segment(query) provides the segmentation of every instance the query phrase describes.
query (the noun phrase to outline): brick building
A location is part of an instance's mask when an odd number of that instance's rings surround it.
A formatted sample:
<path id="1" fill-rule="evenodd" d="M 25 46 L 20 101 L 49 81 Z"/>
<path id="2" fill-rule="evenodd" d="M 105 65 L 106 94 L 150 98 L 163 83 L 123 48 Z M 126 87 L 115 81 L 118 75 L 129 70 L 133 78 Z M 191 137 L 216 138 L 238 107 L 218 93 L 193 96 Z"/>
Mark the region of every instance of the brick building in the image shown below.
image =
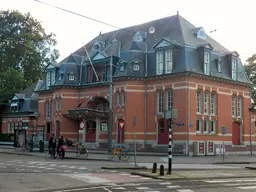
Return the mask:
<path id="1" fill-rule="evenodd" d="M 38 110 L 38 94 L 34 92 L 37 91 L 42 85 L 43 81 L 40 80 L 30 86 L 19 93 L 15 93 L 10 99 L 8 104 L 8 108 L 1 114 L 2 120 L 2 133 L 13 133 L 14 137 L 15 147 L 22 147 L 26 145 L 28 141 L 31 137 L 33 133 L 37 135 L 39 128 L 36 129 L 37 124 Z M 43 127 L 41 130 L 45 129 Z"/>
<path id="2" fill-rule="evenodd" d="M 79 49 L 59 63 L 49 64 L 46 68 L 46 76 L 43 84 L 39 92 L 39 116 L 37 122 L 37 126 L 46 126 L 45 133 L 47 139 L 51 132 L 56 132 L 57 136 L 62 135 L 66 138 L 75 140 L 79 138 L 88 145 L 92 145 L 96 147 L 106 147 L 108 134 L 108 114 L 110 94 L 109 88 L 110 70 L 111 62 L 113 69 L 113 124 L 112 137 L 114 142 L 133 144 L 133 117 L 136 116 L 137 121 L 135 129 L 137 143 L 140 149 L 167 149 L 168 139 L 168 131 L 167 122 L 164 118 L 164 110 L 178 109 L 178 118 L 174 120 L 173 137 L 175 146 L 174 151 L 181 149 L 182 153 L 194 152 L 193 143 L 199 141 L 212 141 L 218 144 L 225 140 L 227 151 L 246 151 L 250 142 L 250 117 L 249 113 L 250 99 L 250 89 L 251 83 L 248 78 L 237 52 L 231 52 L 207 35 L 202 27 L 195 27 L 177 13 L 177 15 L 122 29 L 99 35 L 83 47 Z M 223 137 L 221 133 L 221 127 L 226 127 L 227 133 Z"/>

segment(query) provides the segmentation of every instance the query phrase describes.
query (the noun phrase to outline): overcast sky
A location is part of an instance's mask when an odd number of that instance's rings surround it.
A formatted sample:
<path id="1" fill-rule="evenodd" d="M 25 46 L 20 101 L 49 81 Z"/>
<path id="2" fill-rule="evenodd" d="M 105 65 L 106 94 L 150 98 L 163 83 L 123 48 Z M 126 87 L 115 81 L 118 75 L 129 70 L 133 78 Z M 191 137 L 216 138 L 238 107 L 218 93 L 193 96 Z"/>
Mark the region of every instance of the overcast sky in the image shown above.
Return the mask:
<path id="1" fill-rule="evenodd" d="M 238 51 L 243 62 L 249 57 L 256 52 L 255 46 L 256 42 L 255 12 L 256 0 L 217 0 L 213 1 L 207 0 L 159 0 L 155 1 L 143 0 L 56 0 L 41 0 L 44 2 L 70 10 L 92 18 L 106 22 L 119 27 L 124 27 L 142 23 L 164 17 L 168 15 L 174 15 L 178 10 L 180 15 L 196 26 L 198 27 L 203 26 L 207 34 L 213 38 L 231 51 Z M 55 33 L 58 43 L 57 47 L 60 52 L 60 60 L 76 50 L 101 32 L 104 33 L 115 29 L 115 28 L 73 15 L 63 11 L 49 7 L 32 0 L 0 0 L 0 8 L 5 10 L 8 9 L 16 9 L 22 12 L 29 12 L 41 22 L 46 31 Z M 217 30 L 216 32 L 210 33 L 213 30 Z"/>

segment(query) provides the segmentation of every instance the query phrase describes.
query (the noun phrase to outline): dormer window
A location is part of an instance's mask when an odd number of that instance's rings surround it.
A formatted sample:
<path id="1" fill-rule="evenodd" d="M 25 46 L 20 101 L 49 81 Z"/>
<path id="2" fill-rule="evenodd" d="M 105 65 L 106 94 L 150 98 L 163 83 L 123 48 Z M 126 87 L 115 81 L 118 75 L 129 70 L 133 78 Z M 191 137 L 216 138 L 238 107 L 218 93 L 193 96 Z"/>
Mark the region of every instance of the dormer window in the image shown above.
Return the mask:
<path id="1" fill-rule="evenodd" d="M 209 75 L 210 73 L 210 53 L 209 52 L 205 52 L 204 55 L 204 74 Z"/>
<path id="2" fill-rule="evenodd" d="M 166 50 L 165 53 L 165 72 L 167 73 L 171 73 L 173 68 L 173 57 L 172 50 Z"/>
<path id="3" fill-rule="evenodd" d="M 217 61 L 218 63 L 217 64 L 218 72 L 221 73 L 222 71 L 222 59 L 220 57 Z"/>
<path id="4" fill-rule="evenodd" d="M 202 28 L 197 28 L 198 32 L 197 30 L 196 34 L 197 38 L 206 39 L 206 34 L 203 28 L 201 27 Z M 198 30 L 198 29 L 199 29 L 200 30 Z"/>
<path id="5" fill-rule="evenodd" d="M 233 80 L 237 80 L 237 60 L 236 59 L 232 59 L 232 78 Z"/>
<path id="6" fill-rule="evenodd" d="M 156 74 L 158 75 L 163 74 L 164 70 L 165 72 L 165 74 L 171 73 L 173 69 L 173 53 L 172 49 L 167 49 L 169 50 L 162 51 L 158 51 L 156 55 Z M 165 67 L 165 71 L 164 69 Z"/>
<path id="7" fill-rule="evenodd" d="M 59 73 L 58 79 L 60 80 L 58 81 L 61 81 L 63 76 L 63 73 Z"/>
<path id="8" fill-rule="evenodd" d="M 124 64 L 125 63 L 121 63 L 119 67 L 120 72 L 123 72 L 125 67 Z"/>
<path id="9" fill-rule="evenodd" d="M 140 69 L 140 68 L 139 64 L 135 64 L 137 63 L 133 64 L 133 70 L 135 71 L 139 71 Z"/>
<path id="10" fill-rule="evenodd" d="M 69 80 L 72 81 L 75 79 L 74 73 L 70 73 L 68 76 Z"/>

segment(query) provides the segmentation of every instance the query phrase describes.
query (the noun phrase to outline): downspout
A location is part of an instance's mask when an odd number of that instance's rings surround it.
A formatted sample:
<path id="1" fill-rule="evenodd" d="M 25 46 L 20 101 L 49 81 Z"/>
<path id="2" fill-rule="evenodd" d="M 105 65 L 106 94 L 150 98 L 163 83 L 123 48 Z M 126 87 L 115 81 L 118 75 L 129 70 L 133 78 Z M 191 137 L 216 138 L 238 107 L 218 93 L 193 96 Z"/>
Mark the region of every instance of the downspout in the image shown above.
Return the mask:
<path id="1" fill-rule="evenodd" d="M 253 155 L 252 150 L 252 105 L 251 98 L 252 92 L 251 94 L 252 90 L 250 93 L 250 109 L 249 107 L 250 113 L 250 151 L 251 155 Z"/>
<path id="2" fill-rule="evenodd" d="M 190 83 L 189 74 L 187 74 L 188 80 L 188 103 L 187 101 L 188 105 L 187 107 L 188 111 L 188 117 L 187 122 L 188 120 L 187 127 L 187 135 L 188 133 L 187 138 L 187 154 L 189 157 L 190 149 L 190 126 L 189 128 L 190 120 Z"/>
<path id="3" fill-rule="evenodd" d="M 147 41 L 146 39 L 145 50 L 146 48 L 145 63 L 145 71 L 144 86 L 145 87 L 144 90 L 144 148 L 146 147 L 146 143 L 147 137 L 146 138 L 147 130 L 147 84 L 146 80 L 147 76 L 148 60 L 148 52 Z"/>

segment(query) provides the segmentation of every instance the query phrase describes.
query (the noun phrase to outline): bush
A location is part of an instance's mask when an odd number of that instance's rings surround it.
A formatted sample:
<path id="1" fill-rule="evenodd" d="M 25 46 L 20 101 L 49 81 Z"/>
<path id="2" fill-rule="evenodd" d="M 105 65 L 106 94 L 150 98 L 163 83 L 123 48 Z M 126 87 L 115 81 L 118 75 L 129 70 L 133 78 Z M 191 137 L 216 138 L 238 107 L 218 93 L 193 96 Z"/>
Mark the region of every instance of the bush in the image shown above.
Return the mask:
<path id="1" fill-rule="evenodd" d="M 14 134 L 12 133 L 0 133 L 0 142 L 13 142 L 14 138 L 13 140 L 14 137 Z"/>

